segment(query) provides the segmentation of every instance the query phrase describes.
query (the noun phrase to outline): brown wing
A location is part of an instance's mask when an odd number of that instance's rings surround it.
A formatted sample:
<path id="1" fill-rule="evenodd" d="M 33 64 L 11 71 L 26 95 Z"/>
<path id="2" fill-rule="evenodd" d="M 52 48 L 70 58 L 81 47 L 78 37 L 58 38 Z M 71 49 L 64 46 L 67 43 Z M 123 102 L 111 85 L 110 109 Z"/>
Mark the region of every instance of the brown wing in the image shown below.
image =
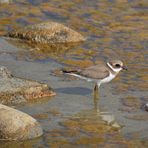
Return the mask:
<path id="1" fill-rule="evenodd" d="M 92 66 L 81 71 L 80 74 L 81 75 L 85 77 L 96 79 L 101 79 L 106 77 L 109 76 L 109 72 L 107 68 L 105 67 L 107 66 L 101 65 L 94 65 L 96 66 Z"/>

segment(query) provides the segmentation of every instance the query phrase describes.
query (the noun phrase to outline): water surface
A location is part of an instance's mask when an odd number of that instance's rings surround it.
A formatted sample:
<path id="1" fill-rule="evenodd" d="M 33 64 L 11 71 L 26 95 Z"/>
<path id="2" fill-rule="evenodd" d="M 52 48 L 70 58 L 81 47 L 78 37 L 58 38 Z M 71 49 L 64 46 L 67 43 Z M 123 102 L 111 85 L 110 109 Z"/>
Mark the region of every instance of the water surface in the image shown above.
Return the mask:
<path id="1" fill-rule="evenodd" d="M 96 0 L 92 1 L 86 0 L 65 1 L 53 0 L 54 1 L 40 0 L 36 1 L 30 0 L 19 1 L 15 0 L 11 5 L 0 5 L 0 34 L 2 35 L 10 30 L 28 25 L 50 20 L 56 21 L 72 28 L 87 37 L 87 41 L 77 46 L 63 47 L 59 46 L 52 49 L 45 48 L 38 51 L 33 48 L 29 48 L 21 44 L 12 45 L 8 42 L 0 38 L 0 61 L 1 65 L 6 66 L 11 70 L 14 75 L 35 80 L 49 84 L 54 89 L 57 94 L 55 97 L 42 99 L 36 102 L 32 102 L 14 107 L 31 115 L 39 121 L 44 130 L 44 135 L 37 139 L 20 142 L 2 142 L 0 147 L 22 147 L 26 148 L 31 147 L 86 147 L 144 147 L 148 147 L 148 114 L 144 109 L 144 105 L 148 100 L 148 78 L 147 74 L 148 66 L 148 48 L 147 8 L 148 4 L 146 0 L 141 1 L 135 0 L 125 0 L 121 1 L 111 0 Z M 53 76 L 50 71 L 64 67 L 70 66 L 85 67 L 105 61 L 113 58 L 117 58 L 123 61 L 128 67 L 128 72 L 121 72 L 119 76 L 110 83 L 102 85 L 100 89 L 100 100 L 93 100 L 92 90 L 93 84 L 77 79 L 71 78 L 64 76 Z M 100 115 L 99 110 L 104 113 Z"/>

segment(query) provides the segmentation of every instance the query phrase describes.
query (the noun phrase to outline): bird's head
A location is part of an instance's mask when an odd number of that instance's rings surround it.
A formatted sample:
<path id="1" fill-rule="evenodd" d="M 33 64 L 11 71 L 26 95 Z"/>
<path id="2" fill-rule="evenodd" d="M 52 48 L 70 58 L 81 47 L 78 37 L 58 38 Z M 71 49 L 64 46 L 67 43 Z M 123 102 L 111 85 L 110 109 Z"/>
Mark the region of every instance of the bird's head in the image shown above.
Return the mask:
<path id="1" fill-rule="evenodd" d="M 128 69 L 124 66 L 122 61 L 118 60 L 113 60 L 109 62 L 108 61 L 108 65 L 113 71 L 118 72 L 122 70 L 126 70 Z"/>

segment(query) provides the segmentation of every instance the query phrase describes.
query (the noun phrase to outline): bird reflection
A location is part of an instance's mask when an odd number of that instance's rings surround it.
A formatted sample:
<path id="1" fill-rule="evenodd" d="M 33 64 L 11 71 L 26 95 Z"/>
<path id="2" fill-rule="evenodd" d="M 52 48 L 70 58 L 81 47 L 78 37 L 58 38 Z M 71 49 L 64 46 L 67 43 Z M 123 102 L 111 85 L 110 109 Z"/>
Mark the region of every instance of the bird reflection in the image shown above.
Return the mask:
<path id="1" fill-rule="evenodd" d="M 115 120 L 114 116 L 109 112 L 102 112 L 100 109 L 98 104 L 99 100 L 99 92 L 98 85 L 95 85 L 93 95 L 93 99 L 94 103 L 93 101 L 94 105 L 94 109 L 92 110 L 93 112 L 96 116 L 97 117 L 98 117 L 103 121 L 104 121 L 109 125 L 116 128 L 121 129 L 121 125 L 118 124 Z"/>

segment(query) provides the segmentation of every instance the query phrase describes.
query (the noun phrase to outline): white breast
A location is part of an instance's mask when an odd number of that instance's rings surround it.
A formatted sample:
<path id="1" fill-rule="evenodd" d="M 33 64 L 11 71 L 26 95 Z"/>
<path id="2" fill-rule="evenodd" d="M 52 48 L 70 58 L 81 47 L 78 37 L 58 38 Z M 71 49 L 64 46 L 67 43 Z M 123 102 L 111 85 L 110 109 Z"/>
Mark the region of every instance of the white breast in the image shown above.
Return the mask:
<path id="1" fill-rule="evenodd" d="M 100 81 L 100 85 L 101 83 L 105 83 L 110 82 L 114 77 L 115 79 L 115 75 L 110 72 L 109 76 L 105 78 Z"/>

